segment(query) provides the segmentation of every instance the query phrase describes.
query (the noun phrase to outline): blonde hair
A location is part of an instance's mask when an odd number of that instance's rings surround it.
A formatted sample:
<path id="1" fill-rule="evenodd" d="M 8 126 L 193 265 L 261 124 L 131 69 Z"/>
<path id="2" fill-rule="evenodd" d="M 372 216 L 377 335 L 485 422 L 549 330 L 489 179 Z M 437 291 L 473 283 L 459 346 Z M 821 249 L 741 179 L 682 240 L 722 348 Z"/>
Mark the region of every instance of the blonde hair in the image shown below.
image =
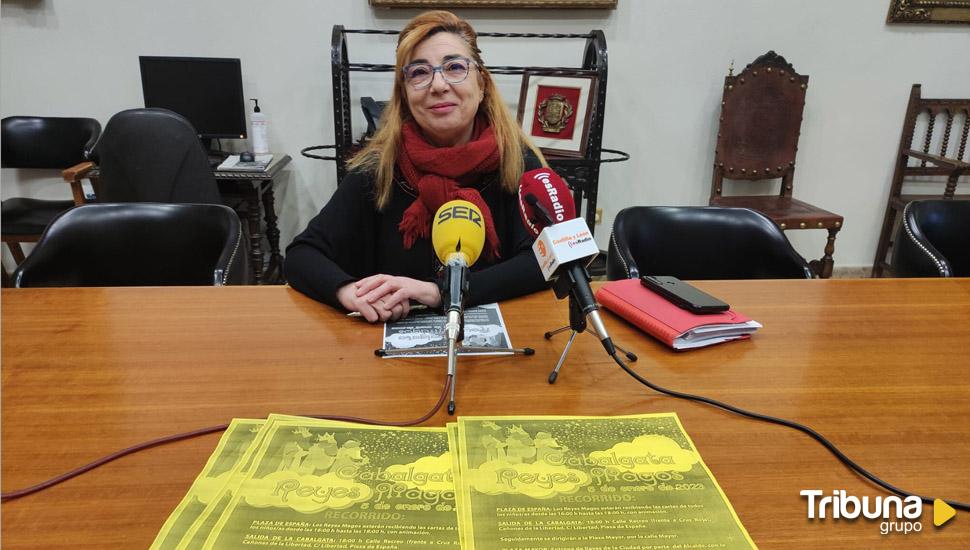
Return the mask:
<path id="1" fill-rule="evenodd" d="M 379 129 L 365 147 L 348 162 L 348 169 L 369 171 L 375 175 L 375 202 L 378 210 L 383 210 L 391 197 L 395 165 L 402 139 L 402 127 L 405 121 L 412 118 L 407 102 L 407 94 L 402 70 L 419 44 L 431 36 L 440 32 L 449 32 L 461 38 L 467 45 L 478 72 L 484 95 L 478 111 L 490 124 L 495 136 L 501 160 L 499 171 L 503 189 L 515 193 L 524 170 L 523 149 L 528 147 L 545 167 L 546 162 L 541 153 L 523 132 L 505 105 L 491 76 L 484 64 L 477 43 L 477 34 L 468 22 L 448 11 L 438 10 L 422 13 L 411 20 L 400 33 L 396 52 L 395 81 L 390 100 L 383 111 Z"/>

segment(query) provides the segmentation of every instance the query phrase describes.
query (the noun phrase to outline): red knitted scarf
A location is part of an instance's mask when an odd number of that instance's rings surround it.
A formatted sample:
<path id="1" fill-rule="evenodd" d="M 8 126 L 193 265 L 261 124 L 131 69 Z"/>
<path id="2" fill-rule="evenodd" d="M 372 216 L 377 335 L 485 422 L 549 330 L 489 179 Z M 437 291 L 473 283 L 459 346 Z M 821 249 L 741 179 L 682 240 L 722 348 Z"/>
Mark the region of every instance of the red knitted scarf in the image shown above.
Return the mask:
<path id="1" fill-rule="evenodd" d="M 498 258 L 499 243 L 491 212 L 478 190 L 470 185 L 480 182 L 481 176 L 499 169 L 500 156 L 492 128 L 483 121 L 477 121 L 470 141 L 466 144 L 452 147 L 436 147 L 426 141 L 414 121 L 407 121 L 402 128 L 403 139 L 396 165 L 408 183 L 418 195 L 417 199 L 407 208 L 399 225 L 405 249 L 410 249 L 418 238 L 429 238 L 432 218 L 440 206 L 449 201 L 459 199 L 473 203 L 481 210 L 486 226 L 486 241 L 485 254 L 493 258 Z"/>

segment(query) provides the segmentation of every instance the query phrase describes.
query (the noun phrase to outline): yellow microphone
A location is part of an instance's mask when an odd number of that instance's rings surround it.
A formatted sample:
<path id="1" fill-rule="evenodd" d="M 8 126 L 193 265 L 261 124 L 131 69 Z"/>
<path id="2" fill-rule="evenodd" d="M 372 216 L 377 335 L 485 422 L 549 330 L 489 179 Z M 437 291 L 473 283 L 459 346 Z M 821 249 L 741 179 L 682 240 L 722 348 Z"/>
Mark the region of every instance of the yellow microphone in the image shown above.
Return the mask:
<path id="1" fill-rule="evenodd" d="M 479 257 L 484 246 L 485 238 L 484 219 L 479 208 L 470 202 L 462 200 L 452 200 L 442 205 L 435 215 L 432 228 L 432 244 L 439 260 L 445 265 L 454 263 L 456 255 L 460 256 L 466 268 L 473 265 Z"/>
<path id="2" fill-rule="evenodd" d="M 468 289 L 468 268 L 476 262 L 482 251 L 485 241 L 485 222 L 481 212 L 473 203 L 461 200 L 453 200 L 442 205 L 435 214 L 432 224 L 432 244 L 437 256 L 444 266 L 443 278 L 440 285 L 442 305 L 447 315 L 447 321 L 444 330 L 448 348 L 448 374 L 450 381 L 450 400 L 448 406 L 449 415 L 455 413 L 455 383 L 457 352 L 457 347 L 463 336 L 463 313 L 464 297 Z"/>

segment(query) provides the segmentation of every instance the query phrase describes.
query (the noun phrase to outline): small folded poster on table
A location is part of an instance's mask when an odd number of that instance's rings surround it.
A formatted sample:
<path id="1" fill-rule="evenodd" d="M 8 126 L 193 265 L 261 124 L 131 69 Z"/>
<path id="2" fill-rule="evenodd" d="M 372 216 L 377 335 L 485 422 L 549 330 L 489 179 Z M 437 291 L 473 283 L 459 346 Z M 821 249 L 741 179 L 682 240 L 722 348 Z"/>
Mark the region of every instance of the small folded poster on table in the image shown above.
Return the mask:
<path id="1" fill-rule="evenodd" d="M 383 348 L 397 353 L 385 357 L 426 357 L 447 356 L 447 342 L 444 329 L 448 316 L 431 312 L 422 312 L 397 321 L 385 323 L 384 330 Z M 464 309 L 464 335 L 462 355 L 507 355 L 512 353 L 510 337 L 498 304 L 492 303 Z"/>
<path id="2" fill-rule="evenodd" d="M 611 311 L 676 350 L 691 349 L 748 337 L 763 325 L 733 310 L 712 314 L 695 314 L 681 308 L 641 285 L 639 279 L 626 279 L 605 284 L 596 293 L 597 301 Z"/>

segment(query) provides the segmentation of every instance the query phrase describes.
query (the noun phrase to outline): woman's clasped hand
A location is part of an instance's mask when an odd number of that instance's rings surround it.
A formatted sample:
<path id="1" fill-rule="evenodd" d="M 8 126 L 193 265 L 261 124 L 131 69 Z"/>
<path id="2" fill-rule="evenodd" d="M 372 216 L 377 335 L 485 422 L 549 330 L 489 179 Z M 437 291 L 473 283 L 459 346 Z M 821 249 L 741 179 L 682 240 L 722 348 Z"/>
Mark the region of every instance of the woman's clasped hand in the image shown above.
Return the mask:
<path id="1" fill-rule="evenodd" d="M 406 277 L 381 274 L 376 274 L 344 286 L 338 290 L 338 300 L 345 309 L 359 312 L 368 322 L 380 322 L 395 321 L 407 316 L 410 310 L 410 303 L 414 301 L 433 308 L 440 306 L 440 296 L 437 285 L 433 282 L 421 281 Z"/>

